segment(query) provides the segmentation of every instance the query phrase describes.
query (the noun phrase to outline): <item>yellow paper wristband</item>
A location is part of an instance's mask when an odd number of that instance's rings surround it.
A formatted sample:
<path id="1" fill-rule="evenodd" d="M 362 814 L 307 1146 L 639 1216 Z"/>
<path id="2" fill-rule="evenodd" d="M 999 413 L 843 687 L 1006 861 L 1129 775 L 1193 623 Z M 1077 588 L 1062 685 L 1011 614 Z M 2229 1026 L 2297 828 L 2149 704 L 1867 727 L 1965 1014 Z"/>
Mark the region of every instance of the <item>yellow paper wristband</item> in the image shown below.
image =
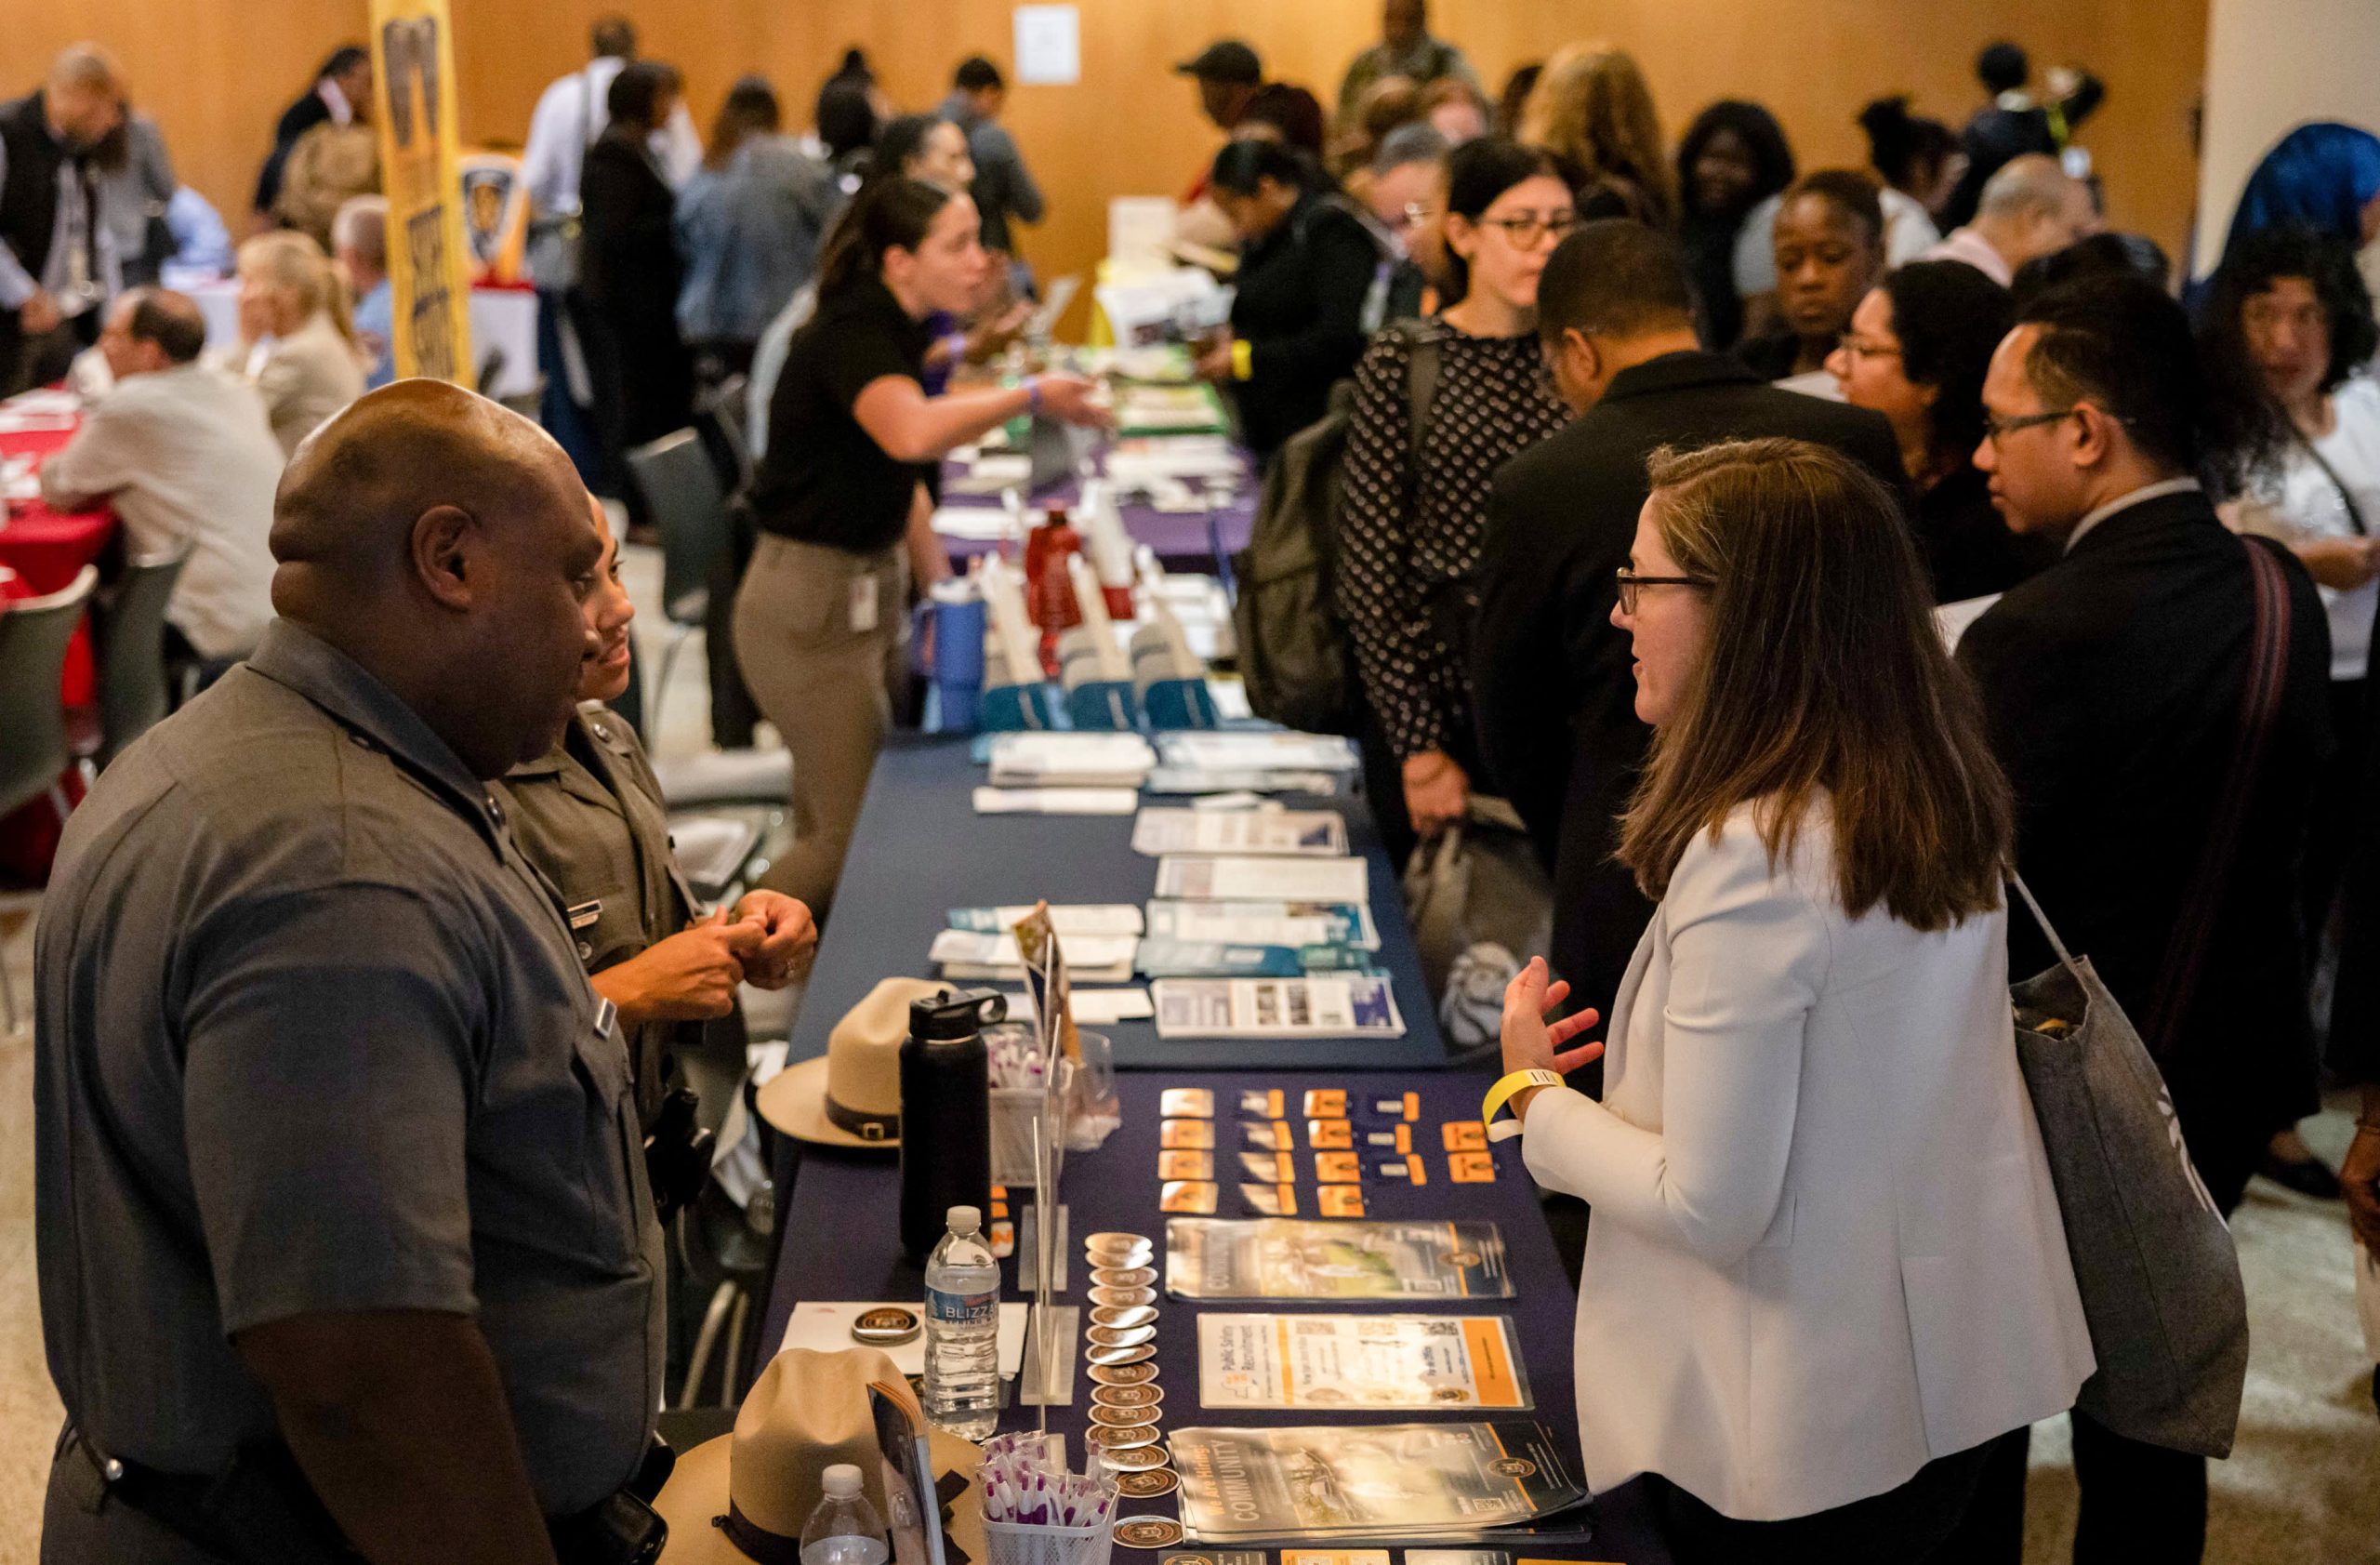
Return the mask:
<path id="1" fill-rule="evenodd" d="M 1236 339 L 1231 345 L 1231 360 L 1232 375 L 1235 379 L 1244 381 L 1252 378 L 1252 342 L 1246 339 Z"/>
<path id="2" fill-rule="evenodd" d="M 1496 1112 L 1521 1092 L 1537 1087 L 1557 1087 L 1564 1084 L 1564 1078 L 1554 1071 L 1544 1068 L 1529 1068 L 1506 1075 L 1492 1085 L 1483 1100 L 1481 1121 L 1488 1125 L 1488 1134 L 1491 1140 L 1504 1140 L 1519 1134 L 1523 1127 L 1518 1120 L 1495 1122 Z"/>

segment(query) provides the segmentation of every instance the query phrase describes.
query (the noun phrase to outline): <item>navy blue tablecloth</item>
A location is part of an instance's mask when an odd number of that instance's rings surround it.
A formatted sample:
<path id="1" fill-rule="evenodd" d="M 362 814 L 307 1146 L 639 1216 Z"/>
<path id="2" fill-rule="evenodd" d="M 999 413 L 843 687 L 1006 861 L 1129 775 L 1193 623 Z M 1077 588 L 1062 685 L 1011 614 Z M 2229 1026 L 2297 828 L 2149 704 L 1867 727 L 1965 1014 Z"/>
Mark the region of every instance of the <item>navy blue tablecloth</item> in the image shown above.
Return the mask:
<path id="1" fill-rule="evenodd" d="M 1297 1107 L 1306 1089 L 1345 1087 L 1369 1096 L 1421 1095 L 1413 1145 L 1423 1158 L 1428 1182 L 1421 1187 L 1381 1182 L 1365 1187 L 1369 1216 L 1494 1221 L 1501 1233 L 1516 1297 L 1465 1306 L 1510 1315 L 1539 1420 L 1554 1430 L 1576 1476 L 1576 1386 L 1572 1373 L 1575 1282 L 1563 1269 L 1514 1143 L 1494 1150 L 1498 1177 L 1491 1185 L 1450 1183 L 1439 1128 L 1444 1121 L 1475 1120 L 1488 1076 L 1473 1072 L 1413 1072 L 1386 1076 L 1286 1070 L 1261 1074 L 1145 1072 L 1120 1080 L 1124 1123 L 1096 1153 L 1070 1155 L 1060 1186 L 1070 1226 L 1064 1304 L 1087 1305 L 1083 1236 L 1117 1229 L 1149 1236 L 1163 1266 L 1165 1219 L 1158 1211 L 1159 1093 L 1167 1086 L 1196 1085 L 1215 1092 L 1221 1217 L 1250 1216 L 1236 1189 L 1237 1102 L 1242 1088 L 1281 1088 L 1298 1133 L 1299 1215 L 1314 1215 L 1313 1167 Z M 780 1213 L 782 1245 L 757 1345 L 765 1354 L 781 1343 L 794 1303 L 919 1298 L 923 1277 L 900 1258 L 894 1221 L 899 1175 L 893 1158 L 810 1147 L 801 1158 L 799 1181 Z M 1162 1299 L 1156 1343 L 1167 1430 L 1214 1422 L 1239 1426 L 1409 1422 L 1429 1416 L 1412 1412 L 1202 1412 L 1198 1405 L 1197 1317 L 1201 1306 L 1231 1310 L 1394 1309 L 1402 1306 L 1281 1302 L 1214 1304 Z M 1603 1498 L 1592 1518 L 1592 1532 L 1570 1522 L 1505 1546 L 1519 1556 L 1667 1564 L 1633 1483 Z M 1067 1435 L 1069 1453 L 1079 1466 L 1091 1386 L 1078 1357 L 1074 1405 L 1050 1409 L 1049 1427 Z M 1017 1404 L 1003 1413 L 1002 1428 L 1031 1427 L 1038 1410 Z M 1176 1497 L 1126 1504 L 1127 1510 L 1173 1516 Z M 1015 1262 L 1003 1263 L 1004 1290 L 1017 1299 Z"/>
<path id="2" fill-rule="evenodd" d="M 887 975 L 935 976 L 927 954 L 950 908 L 1032 903 L 1144 903 L 1153 895 L 1158 861 L 1131 850 L 1132 816 L 977 816 L 971 796 L 987 770 L 971 760 L 967 736 L 896 735 L 877 763 L 789 1045 L 792 1062 L 823 1055 L 834 1024 Z M 1407 1035 L 1391 1041 L 1162 1041 L 1148 1020 L 1105 1026 L 1119 1069 L 1222 1069 L 1279 1067 L 1339 1069 L 1427 1069 L 1444 1065 L 1446 1056 L 1392 869 L 1360 800 L 1293 801 L 1300 807 L 1331 806 L 1346 816 L 1351 850 L 1368 861 L 1371 901 L 1382 940 L 1378 964 L 1392 974 Z"/>

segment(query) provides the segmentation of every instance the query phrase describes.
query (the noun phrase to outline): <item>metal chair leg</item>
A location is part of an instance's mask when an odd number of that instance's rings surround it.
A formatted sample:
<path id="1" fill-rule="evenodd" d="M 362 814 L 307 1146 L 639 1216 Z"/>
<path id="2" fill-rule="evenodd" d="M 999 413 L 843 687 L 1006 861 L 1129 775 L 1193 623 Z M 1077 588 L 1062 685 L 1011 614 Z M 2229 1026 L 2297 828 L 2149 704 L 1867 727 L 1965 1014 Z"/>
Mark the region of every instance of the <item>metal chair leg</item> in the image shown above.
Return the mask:
<path id="1" fill-rule="evenodd" d="M 678 1411 L 688 1411 L 696 1406 L 699 1388 L 706 1375 L 709 1358 L 739 1291 L 738 1283 L 732 1279 L 722 1282 L 715 1292 L 707 1307 L 689 1360 L 678 1404 Z"/>
<path id="2" fill-rule="evenodd" d="M 750 1309 L 751 1296 L 749 1290 L 739 1285 L 728 1326 L 726 1353 L 721 1366 L 720 1407 L 732 1409 L 738 1405 L 736 1383 L 742 1358 L 743 1339 Z"/>
<path id="3" fill-rule="evenodd" d="M 673 623 L 658 668 L 655 683 L 646 702 L 645 720 L 649 726 L 646 736 L 649 746 L 657 745 L 662 732 L 661 714 L 676 660 L 693 632 L 700 627 Z"/>

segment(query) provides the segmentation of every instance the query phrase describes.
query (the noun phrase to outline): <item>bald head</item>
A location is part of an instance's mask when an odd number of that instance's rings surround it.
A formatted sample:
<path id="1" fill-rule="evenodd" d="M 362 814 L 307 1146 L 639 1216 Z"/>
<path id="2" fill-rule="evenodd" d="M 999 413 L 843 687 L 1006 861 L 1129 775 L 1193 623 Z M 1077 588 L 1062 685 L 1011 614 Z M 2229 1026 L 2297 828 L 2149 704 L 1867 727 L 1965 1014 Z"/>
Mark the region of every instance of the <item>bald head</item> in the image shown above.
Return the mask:
<path id="1" fill-rule="evenodd" d="M 2099 230 L 2096 199 L 2087 184 L 2068 175 L 2056 158 L 2044 154 L 2026 154 L 2011 160 L 1992 175 L 1982 191 L 1974 226 L 2007 261 L 2012 272 L 2036 257 L 2054 253 Z"/>
<path id="2" fill-rule="evenodd" d="M 124 117 L 126 92 L 122 73 L 112 57 L 97 44 L 86 42 L 68 46 L 55 58 L 44 84 L 45 109 L 52 126 L 75 145 L 89 146 L 105 138 Z"/>
<path id="3" fill-rule="evenodd" d="M 408 378 L 369 394 L 321 427 L 293 456 L 277 492 L 271 546 L 279 565 L 271 590 L 276 609 L 354 658 L 412 707 L 483 778 L 550 749 L 570 715 L 587 640 L 579 605 L 593 581 L 602 542 L 589 524 L 586 491 L 561 448 L 536 425 L 473 393 L 441 381 Z"/>

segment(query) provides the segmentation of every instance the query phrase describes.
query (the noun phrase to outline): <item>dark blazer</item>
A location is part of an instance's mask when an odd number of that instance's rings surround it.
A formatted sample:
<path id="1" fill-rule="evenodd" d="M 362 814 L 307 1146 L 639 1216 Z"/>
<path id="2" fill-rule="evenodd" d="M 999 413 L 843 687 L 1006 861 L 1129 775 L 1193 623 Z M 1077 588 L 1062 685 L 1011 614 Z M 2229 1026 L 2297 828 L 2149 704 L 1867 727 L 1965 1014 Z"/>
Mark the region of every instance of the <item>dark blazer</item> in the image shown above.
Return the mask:
<path id="1" fill-rule="evenodd" d="M 1274 230 L 1246 247 L 1236 277 L 1231 323 L 1235 338 L 1251 343 L 1250 377 L 1230 384 L 1247 442 L 1261 462 L 1298 431 L 1323 417 L 1332 385 L 1352 373 L 1366 344 L 1362 315 L 1382 256 L 1359 219 L 1333 198 L 1308 194 Z"/>
<path id="2" fill-rule="evenodd" d="M 632 445 L 682 428 L 691 417 L 692 360 L 681 338 L 675 313 L 684 272 L 674 232 L 675 195 L 640 138 L 606 132 L 587 152 L 581 181 L 582 241 L 580 294 L 606 339 L 598 355 L 616 355 L 616 379 L 598 369 L 598 379 L 617 385 L 622 439 Z"/>
<path id="3" fill-rule="evenodd" d="M 1690 447 L 1738 438 L 1781 436 L 1813 441 L 1845 452 L 1897 488 L 1901 475 L 1896 437 L 1881 414 L 1765 385 L 1730 355 L 1679 351 L 1621 372 L 1594 409 L 1504 466 L 1494 479 L 1479 578 L 1482 602 L 1472 657 L 1481 752 L 1492 788 L 1514 803 L 1554 877 L 1552 967 L 1571 984 L 1577 1003 L 1607 1013 L 1651 908 L 1612 859 L 1616 818 L 1625 807 L 1650 734 L 1633 713 L 1635 690 L 1628 636 L 1611 624 L 1617 570 L 1626 562 L 1647 490 L 1646 458 L 1660 445 Z"/>
<path id="4" fill-rule="evenodd" d="M 2069 948 L 2089 959 L 2137 1027 L 2148 1029 L 2175 924 L 2202 860 L 2237 743 L 2254 611 L 2243 540 L 2224 529 L 2204 495 L 2192 492 L 2145 500 L 2101 521 L 2047 570 L 2013 589 L 1964 632 L 1957 656 L 1980 686 L 1995 749 L 2016 791 L 2018 868 Z M 2301 565 L 2279 551 L 2291 585 L 2291 641 L 2282 708 L 2245 810 L 2203 972 L 2162 1063 L 2191 1152 L 2220 1198 L 2229 1174 L 2232 1196 L 2270 1134 L 2316 1107 L 2299 883 L 2312 786 L 2330 748 L 2328 626 L 2314 585 Z M 2029 918 L 2011 916 L 2011 975 L 2029 978 L 2053 960 Z"/>
<path id="5" fill-rule="evenodd" d="M 330 106 L 321 94 L 319 82 L 311 84 L 303 95 L 284 111 L 276 125 L 273 149 L 260 170 L 253 204 L 256 212 L 270 213 L 274 210 L 287 157 L 299 138 L 315 126 L 328 122 L 332 117 Z"/>

